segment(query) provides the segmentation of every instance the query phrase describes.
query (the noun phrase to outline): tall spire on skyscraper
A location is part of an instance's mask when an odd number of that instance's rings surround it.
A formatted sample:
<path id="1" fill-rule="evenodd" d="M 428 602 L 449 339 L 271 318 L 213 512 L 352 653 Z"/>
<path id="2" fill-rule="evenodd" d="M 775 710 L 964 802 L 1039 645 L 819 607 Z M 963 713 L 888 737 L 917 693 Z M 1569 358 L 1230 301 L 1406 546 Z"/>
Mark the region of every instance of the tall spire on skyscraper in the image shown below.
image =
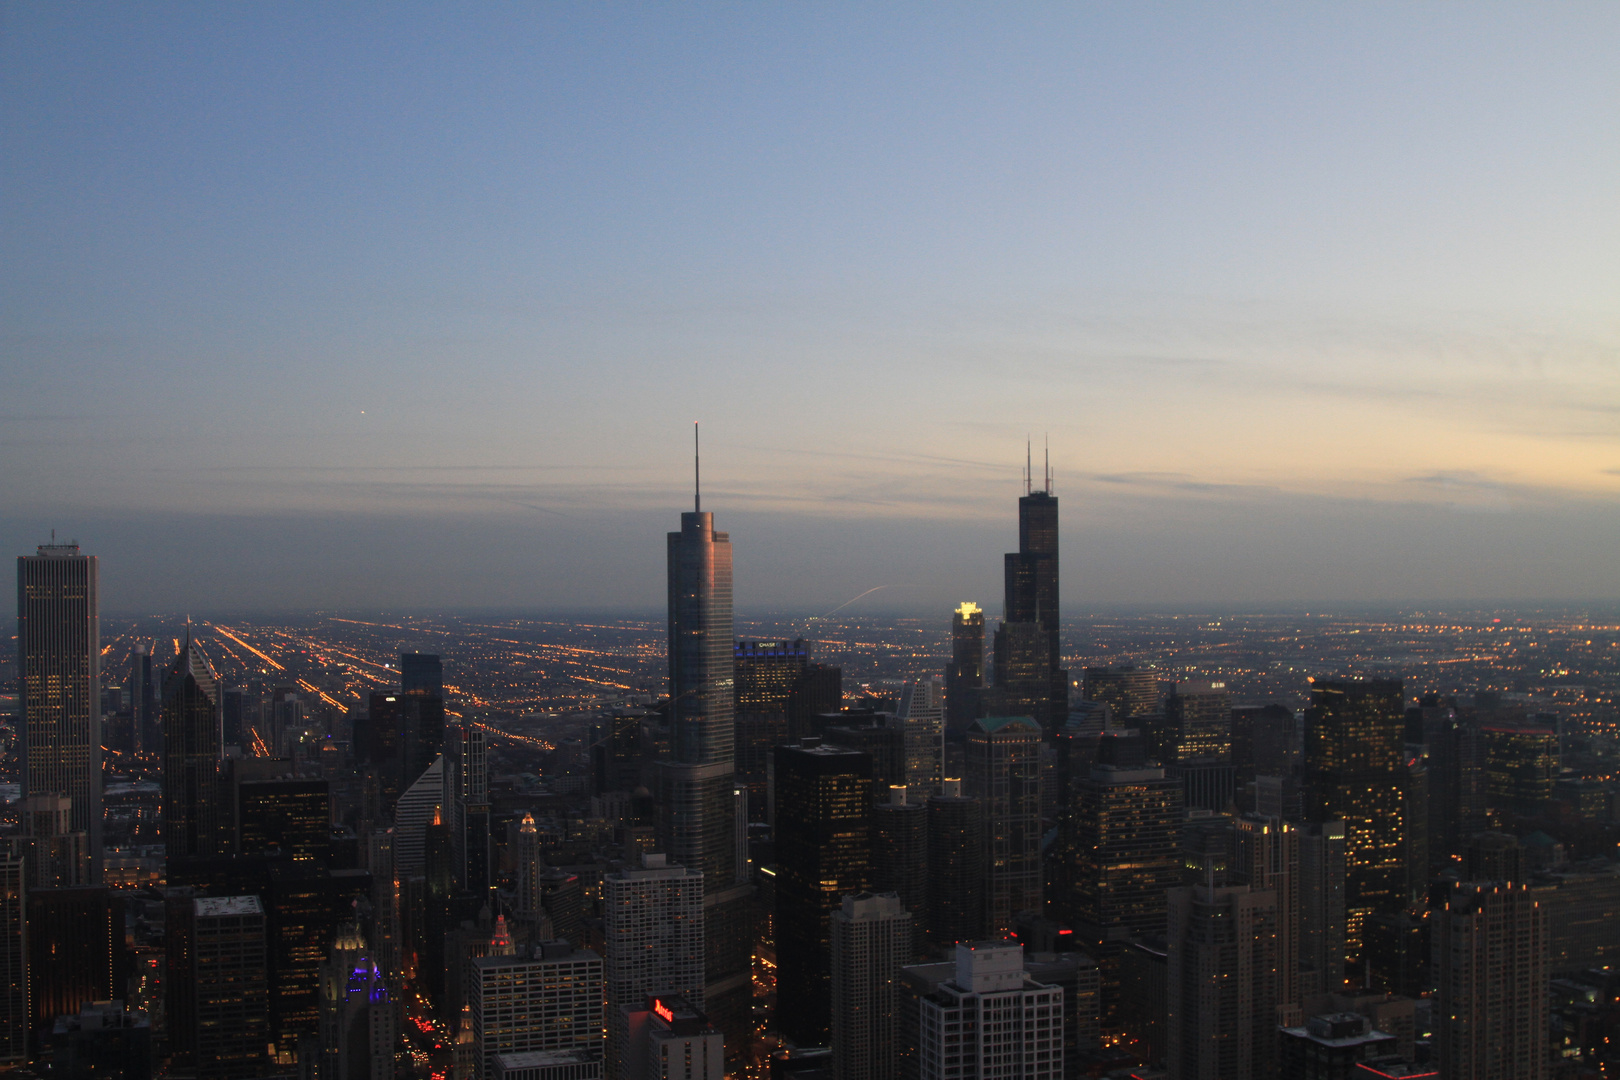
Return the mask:
<path id="1" fill-rule="evenodd" d="M 699 422 L 694 420 L 694 513 L 701 513 L 700 455 L 699 436 Z"/>

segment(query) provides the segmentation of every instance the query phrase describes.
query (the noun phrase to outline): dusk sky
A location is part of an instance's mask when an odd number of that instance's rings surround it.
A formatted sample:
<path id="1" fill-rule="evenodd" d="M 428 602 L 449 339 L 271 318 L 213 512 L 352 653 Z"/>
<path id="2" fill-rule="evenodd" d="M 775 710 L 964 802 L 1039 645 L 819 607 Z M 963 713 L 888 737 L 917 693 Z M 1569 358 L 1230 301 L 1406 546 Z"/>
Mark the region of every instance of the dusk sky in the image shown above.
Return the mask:
<path id="1" fill-rule="evenodd" d="M 472 608 L 661 610 L 665 533 L 691 505 L 691 422 L 704 424 L 704 503 L 735 542 L 737 611 L 827 610 L 876 585 L 868 610 L 938 612 L 971 597 L 996 616 L 1027 438 L 1049 449 L 1062 511 L 1065 612 L 1137 604 L 1167 607 L 1620 599 L 1620 4 L 1443 3 L 1006 5 L 800 4 L 76 4 L 0 3 L 0 533 L 12 554 L 29 553 L 55 529 L 101 557 L 105 611 Z"/>

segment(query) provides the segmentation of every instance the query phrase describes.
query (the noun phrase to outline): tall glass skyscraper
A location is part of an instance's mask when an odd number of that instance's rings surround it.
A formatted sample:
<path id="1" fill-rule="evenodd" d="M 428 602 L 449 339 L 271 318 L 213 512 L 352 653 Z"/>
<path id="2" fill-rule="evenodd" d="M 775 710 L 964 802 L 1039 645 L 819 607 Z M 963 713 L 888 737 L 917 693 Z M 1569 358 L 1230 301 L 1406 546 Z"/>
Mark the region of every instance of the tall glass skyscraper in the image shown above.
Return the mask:
<path id="1" fill-rule="evenodd" d="M 18 657 L 24 733 L 22 795 L 63 795 L 71 799 L 71 830 L 88 834 L 94 881 L 101 878 L 102 822 L 98 581 L 97 557 L 81 555 L 77 543 L 39 545 L 36 555 L 18 557 Z"/>
<path id="2" fill-rule="evenodd" d="M 681 531 L 668 533 L 669 711 L 674 755 L 659 772 L 658 842 L 669 861 L 703 872 L 706 956 L 704 1010 L 725 1033 L 728 1049 L 747 1046 L 750 1022 L 752 942 L 749 917 L 751 889 L 744 860 L 739 859 L 734 747 L 735 668 L 732 607 L 732 553 L 728 534 L 715 531 L 713 518 L 695 498 L 693 512 L 681 514 Z"/>
<path id="3" fill-rule="evenodd" d="M 204 654 L 192 638 L 189 627 L 186 640 L 164 680 L 162 699 L 163 743 L 163 803 L 166 852 L 169 858 L 222 855 L 228 851 L 232 815 L 225 803 L 225 786 L 221 778 L 222 740 L 222 718 L 217 678 Z"/>

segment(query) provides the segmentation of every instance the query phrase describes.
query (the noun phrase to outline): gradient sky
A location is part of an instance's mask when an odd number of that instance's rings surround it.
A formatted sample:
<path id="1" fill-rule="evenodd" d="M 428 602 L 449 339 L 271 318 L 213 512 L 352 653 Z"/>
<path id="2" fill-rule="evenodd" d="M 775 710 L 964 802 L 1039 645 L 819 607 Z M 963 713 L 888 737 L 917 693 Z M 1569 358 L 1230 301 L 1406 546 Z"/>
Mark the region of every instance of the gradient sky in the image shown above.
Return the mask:
<path id="1" fill-rule="evenodd" d="M 1397 3 L 1241 5 L 0 4 L 0 537 L 20 555 L 55 527 L 101 556 L 108 610 L 348 607 L 658 608 L 665 532 L 690 502 L 690 423 L 705 423 L 705 500 L 736 543 L 738 609 L 829 609 L 872 585 L 874 608 L 933 611 L 970 596 L 999 611 L 1000 553 L 1012 546 L 1025 438 L 1047 439 L 1064 516 L 1064 606 L 1620 599 L 1620 5 Z"/>

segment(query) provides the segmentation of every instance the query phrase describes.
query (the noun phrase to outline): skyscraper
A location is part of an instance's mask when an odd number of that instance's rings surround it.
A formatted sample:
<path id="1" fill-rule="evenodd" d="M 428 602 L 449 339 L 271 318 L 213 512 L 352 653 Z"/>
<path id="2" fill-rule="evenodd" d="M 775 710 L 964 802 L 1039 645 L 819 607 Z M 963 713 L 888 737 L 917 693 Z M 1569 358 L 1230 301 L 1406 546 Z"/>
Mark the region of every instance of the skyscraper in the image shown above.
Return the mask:
<path id="1" fill-rule="evenodd" d="M 1120 727 L 1134 726 L 1157 711 L 1159 707 L 1158 673 L 1154 670 L 1125 665 L 1116 667 L 1102 666 L 1085 668 L 1082 690 L 1085 700 L 1103 703 L 1109 706 L 1114 724 Z"/>
<path id="2" fill-rule="evenodd" d="M 100 879 L 102 844 L 100 693 L 100 655 L 98 608 L 98 565 L 96 557 L 81 555 L 77 544 L 57 544 L 39 545 L 36 555 L 18 557 L 18 627 L 17 650 L 24 738 L 21 794 L 62 795 L 71 799 L 71 829 L 89 837 L 92 879 Z"/>
<path id="3" fill-rule="evenodd" d="M 1171 889 L 1168 894 L 1166 1043 L 1170 1075 L 1185 1080 L 1224 1080 L 1229 1077 L 1267 1077 L 1276 1075 L 1277 979 L 1277 894 L 1274 890 L 1201 885 Z"/>
<path id="4" fill-rule="evenodd" d="M 446 729 L 444 745 L 444 804 L 448 809 L 452 845 L 453 871 L 456 883 L 460 888 L 477 893 L 486 892 L 494 885 L 488 780 L 486 731 L 472 722 L 455 723 Z"/>
<path id="5" fill-rule="evenodd" d="M 151 645 L 136 647 L 131 656 L 132 671 L 129 690 L 132 715 L 131 743 L 133 752 L 137 754 L 160 753 L 162 739 L 159 721 L 158 701 Z"/>
<path id="6" fill-rule="evenodd" d="M 1051 472 L 1046 468 L 1043 490 L 1033 490 L 1032 468 L 1025 471 L 1026 494 L 1019 499 L 1019 551 L 1004 556 L 1005 601 L 1002 627 L 997 630 L 995 646 L 995 684 L 1004 694 L 1000 710 L 1009 715 L 1031 715 L 1045 730 L 1067 719 L 1068 673 L 1063 667 L 1060 641 L 1058 500 L 1051 492 Z M 1021 624 L 1039 627 L 1038 635 L 1017 629 Z"/>
<path id="7" fill-rule="evenodd" d="M 1300 921 L 1300 836 L 1298 827 L 1291 822 L 1247 814 L 1235 822 L 1235 855 L 1232 878 L 1254 890 L 1272 890 L 1276 896 L 1276 977 L 1275 1000 L 1278 1010 L 1277 1023 L 1287 1026 L 1301 1023 L 1299 983 Z"/>
<path id="8" fill-rule="evenodd" d="M 830 919 L 844 895 L 865 891 L 869 883 L 872 760 L 868 754 L 807 740 L 799 745 L 778 747 L 774 754 L 776 860 L 775 926 L 777 951 L 778 1027 L 801 1045 L 822 1045 L 829 1028 Z"/>
<path id="9" fill-rule="evenodd" d="M 322 1054 L 319 1075 L 325 1080 L 392 1080 L 395 1074 L 394 1052 L 398 1039 L 398 1004 L 394 1001 L 378 966 L 370 957 L 356 925 L 343 926 L 321 971 L 320 1037 Z"/>
<path id="10" fill-rule="evenodd" d="M 726 1033 L 728 1046 L 743 1045 L 750 1020 L 752 946 L 746 866 L 738 861 L 737 802 L 734 793 L 734 649 L 732 607 L 732 552 L 728 534 L 714 530 L 713 514 L 701 511 L 700 495 L 695 495 L 693 512 L 681 514 L 681 530 L 667 534 L 667 563 L 670 685 L 669 712 L 674 754 L 659 770 L 657 841 L 671 861 L 701 871 L 705 890 L 706 987 L 703 1002 L 708 1017 Z"/>
<path id="11" fill-rule="evenodd" d="M 983 804 L 980 799 L 963 795 L 961 778 L 944 778 L 941 793 L 930 798 L 927 805 L 927 851 L 928 883 L 926 899 L 926 932 L 928 944 L 936 949 L 981 938 L 984 931 L 985 878 L 984 871 L 985 825 Z"/>
<path id="12" fill-rule="evenodd" d="M 919 1080 L 990 1080 L 1013 1077 L 1023 1080 L 1057 1080 L 1064 1075 L 1064 1005 L 1062 988 L 1038 983 L 1025 971 L 1022 946 L 1000 941 L 957 944 L 955 976 L 920 1000 L 917 1050 Z"/>
<path id="13" fill-rule="evenodd" d="M 870 882 L 873 893 L 896 893 L 905 910 L 913 916 L 914 956 L 923 955 L 929 873 L 927 859 L 928 833 L 927 805 L 925 801 L 910 801 L 906 786 L 890 786 L 890 799 L 874 808 Z"/>
<path id="14" fill-rule="evenodd" d="M 1399 910 L 1407 901 L 1403 808 L 1405 704 L 1399 680 L 1345 681 L 1316 680 L 1312 687 L 1305 742 L 1305 786 L 1308 816 L 1312 821 L 1345 820 L 1347 832 L 1347 934 L 1350 956 L 1360 957 L 1363 925 L 1372 913 Z"/>
<path id="15" fill-rule="evenodd" d="M 1041 855 L 1040 775 L 1041 730 L 1032 719 L 1021 717 L 993 717 L 974 720 L 967 728 L 965 791 L 981 801 L 985 814 L 984 871 L 986 886 L 985 934 L 996 938 L 1011 932 L 1015 914 L 1043 910 L 1043 874 Z"/>
<path id="16" fill-rule="evenodd" d="M 531 950 L 517 950 L 508 940 L 499 945 L 492 944 L 489 955 L 472 959 L 468 980 L 478 1080 L 495 1080 L 495 1055 L 536 1051 L 582 1050 L 600 1060 L 604 1028 L 602 959 L 591 951 L 577 949 L 566 941 L 542 942 Z"/>
<path id="17" fill-rule="evenodd" d="M 268 1008 L 266 925 L 264 911 L 256 895 L 192 899 L 191 921 L 188 934 L 195 999 L 195 1051 L 198 1074 L 213 1077 L 253 1077 L 261 1075 L 267 1061 L 266 1048 L 270 1035 Z"/>
<path id="18" fill-rule="evenodd" d="M 978 716 L 983 685 L 984 661 L 984 614 L 976 603 L 967 600 L 954 610 L 952 633 L 953 656 L 946 675 L 947 721 L 952 731 L 959 731 Z"/>
<path id="19" fill-rule="evenodd" d="M 945 699 L 943 683 L 936 675 L 905 682 L 902 688 L 895 721 L 904 731 L 905 782 L 913 800 L 920 803 L 939 790 L 943 769 L 943 744 Z"/>
<path id="20" fill-rule="evenodd" d="M 228 851 L 231 811 L 221 774 L 221 718 L 217 677 L 188 628 L 186 638 L 163 683 L 162 706 L 164 742 L 163 773 L 164 836 L 168 858 L 222 855 Z"/>
<path id="21" fill-rule="evenodd" d="M 1131 936 L 1163 934 L 1166 923 L 1165 891 L 1181 882 L 1180 832 L 1183 809 L 1181 785 L 1161 768 L 1147 763 L 1139 733 L 1126 729 L 1106 733 L 1100 743 L 1099 762 L 1076 787 L 1076 801 L 1071 820 L 1067 856 L 1073 864 L 1068 876 L 1071 892 L 1062 911 L 1097 958 L 1101 982 L 1103 1028 L 1118 1030 L 1120 1015 L 1120 949 Z"/>
<path id="22" fill-rule="evenodd" d="M 28 1056 L 29 1014 L 27 891 L 24 858 L 0 843 L 0 1066 L 22 1065 Z"/>
<path id="23" fill-rule="evenodd" d="M 645 854 L 640 868 L 619 870 L 605 875 L 602 881 L 607 1011 L 609 1028 L 606 1075 L 619 1077 L 628 1048 L 628 1029 L 623 1009 L 639 1007 L 648 995 L 680 997 L 694 1002 L 703 996 L 705 954 L 702 873 L 692 868 L 670 865 L 662 854 Z"/>
<path id="24" fill-rule="evenodd" d="M 913 929 L 911 917 L 895 894 L 859 893 L 845 896 L 831 918 L 831 1009 L 830 1028 L 834 1080 L 897 1080 L 897 1049 L 901 968 L 912 958 Z"/>
<path id="25" fill-rule="evenodd" d="M 407 694 L 415 694 L 444 699 L 442 662 L 439 654 L 400 653 L 399 664 L 401 691 Z"/>
<path id="26" fill-rule="evenodd" d="M 1525 885 L 1497 882 L 1459 884 L 1448 888 L 1438 909 L 1433 912 L 1433 965 L 1439 985 L 1433 1014 L 1441 1075 L 1458 1080 L 1540 1080 L 1547 1075 L 1548 926 L 1546 913 Z"/>

